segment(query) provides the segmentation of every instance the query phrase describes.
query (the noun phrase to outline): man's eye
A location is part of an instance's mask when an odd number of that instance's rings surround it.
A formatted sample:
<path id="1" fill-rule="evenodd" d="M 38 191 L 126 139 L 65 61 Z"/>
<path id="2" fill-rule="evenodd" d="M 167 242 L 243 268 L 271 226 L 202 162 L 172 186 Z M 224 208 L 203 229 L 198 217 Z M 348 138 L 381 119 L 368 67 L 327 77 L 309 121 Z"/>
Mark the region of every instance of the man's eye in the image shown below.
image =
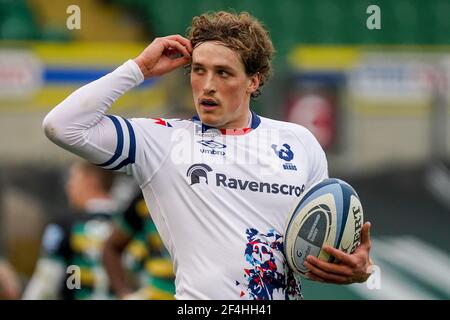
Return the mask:
<path id="1" fill-rule="evenodd" d="M 229 75 L 229 73 L 224 70 L 220 70 L 219 69 L 218 74 L 223 77 L 228 77 Z"/>
<path id="2" fill-rule="evenodd" d="M 192 70 L 193 72 L 199 74 L 203 73 L 203 69 L 199 67 L 194 67 Z"/>

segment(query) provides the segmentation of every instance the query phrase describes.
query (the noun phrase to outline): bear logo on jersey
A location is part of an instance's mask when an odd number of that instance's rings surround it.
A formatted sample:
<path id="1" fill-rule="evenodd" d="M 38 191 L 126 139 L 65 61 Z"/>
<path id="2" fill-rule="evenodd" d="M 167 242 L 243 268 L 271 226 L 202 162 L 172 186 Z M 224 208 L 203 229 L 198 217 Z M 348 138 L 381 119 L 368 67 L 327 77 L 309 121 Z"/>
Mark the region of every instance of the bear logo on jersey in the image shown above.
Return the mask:
<path id="1" fill-rule="evenodd" d="M 294 158 L 294 154 L 289 144 L 285 143 L 283 145 L 284 148 L 280 148 L 279 150 L 276 144 L 272 144 L 271 147 L 279 158 L 287 162 L 283 164 L 283 169 L 286 170 L 290 170 L 297 171 L 297 167 L 293 164 L 288 162 L 290 162 Z"/>
<path id="2" fill-rule="evenodd" d="M 277 151 L 277 146 L 276 144 L 272 144 L 271 148 L 272 148 L 277 156 L 281 159 L 288 162 L 292 160 L 294 158 L 294 154 L 291 149 L 290 145 L 285 143 L 283 146 L 286 149 L 281 148 L 278 150 Z"/>

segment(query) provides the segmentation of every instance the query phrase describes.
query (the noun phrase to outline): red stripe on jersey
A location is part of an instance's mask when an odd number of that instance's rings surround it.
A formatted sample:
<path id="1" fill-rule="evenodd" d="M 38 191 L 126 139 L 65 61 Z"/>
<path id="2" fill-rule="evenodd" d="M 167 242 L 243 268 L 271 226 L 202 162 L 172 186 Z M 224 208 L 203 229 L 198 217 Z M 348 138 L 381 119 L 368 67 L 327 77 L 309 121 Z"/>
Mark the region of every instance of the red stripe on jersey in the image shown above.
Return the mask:
<path id="1" fill-rule="evenodd" d="M 157 124 L 162 125 L 167 127 L 168 126 L 167 121 L 163 120 L 165 119 L 159 118 L 150 118 L 156 121 L 153 123 Z"/>
<path id="2" fill-rule="evenodd" d="M 251 131 L 253 129 L 251 128 L 244 128 L 240 129 L 220 129 L 221 133 L 224 135 L 244 135 Z"/>

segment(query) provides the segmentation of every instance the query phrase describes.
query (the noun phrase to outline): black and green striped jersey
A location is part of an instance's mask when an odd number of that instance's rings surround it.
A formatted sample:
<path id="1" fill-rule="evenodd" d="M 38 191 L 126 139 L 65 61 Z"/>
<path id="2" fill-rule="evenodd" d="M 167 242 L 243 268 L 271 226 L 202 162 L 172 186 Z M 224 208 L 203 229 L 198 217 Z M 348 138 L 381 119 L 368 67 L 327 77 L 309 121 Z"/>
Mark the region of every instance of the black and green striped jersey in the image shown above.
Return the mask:
<path id="1" fill-rule="evenodd" d="M 172 262 L 169 254 L 162 242 L 155 225 L 152 220 L 144 200 L 140 193 L 131 203 L 125 212 L 121 215 L 117 217 L 118 228 L 133 238 L 127 248 L 127 252 L 132 254 L 136 259 L 142 263 L 142 270 L 145 274 L 146 290 L 146 297 L 151 300 L 170 299 L 174 298 L 175 291 L 174 276 Z"/>

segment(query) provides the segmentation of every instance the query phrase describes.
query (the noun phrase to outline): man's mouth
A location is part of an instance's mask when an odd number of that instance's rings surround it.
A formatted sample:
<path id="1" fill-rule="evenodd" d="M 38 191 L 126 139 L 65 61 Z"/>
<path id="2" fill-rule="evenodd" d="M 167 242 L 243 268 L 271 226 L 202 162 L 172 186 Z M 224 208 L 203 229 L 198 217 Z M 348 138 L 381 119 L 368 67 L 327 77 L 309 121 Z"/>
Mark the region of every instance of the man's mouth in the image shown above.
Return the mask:
<path id="1" fill-rule="evenodd" d="M 199 100 L 199 104 L 204 107 L 209 108 L 214 107 L 219 105 L 217 101 L 213 99 L 208 98 L 204 98 Z"/>

